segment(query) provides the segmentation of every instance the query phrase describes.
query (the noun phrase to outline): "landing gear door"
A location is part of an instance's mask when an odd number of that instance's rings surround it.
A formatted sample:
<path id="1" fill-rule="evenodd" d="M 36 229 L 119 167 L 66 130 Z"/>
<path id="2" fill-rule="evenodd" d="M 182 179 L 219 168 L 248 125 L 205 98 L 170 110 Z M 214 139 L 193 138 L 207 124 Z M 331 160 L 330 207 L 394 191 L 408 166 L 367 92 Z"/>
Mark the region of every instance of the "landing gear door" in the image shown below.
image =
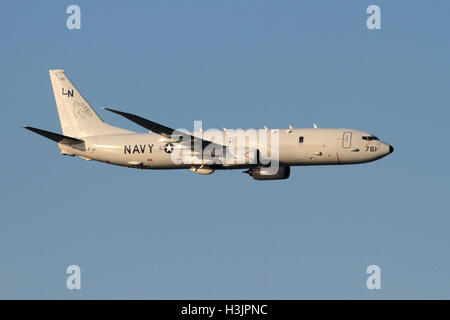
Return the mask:
<path id="1" fill-rule="evenodd" d="M 342 143 L 342 147 L 345 149 L 351 148 L 351 144 L 352 132 L 344 132 L 343 137 Z"/>

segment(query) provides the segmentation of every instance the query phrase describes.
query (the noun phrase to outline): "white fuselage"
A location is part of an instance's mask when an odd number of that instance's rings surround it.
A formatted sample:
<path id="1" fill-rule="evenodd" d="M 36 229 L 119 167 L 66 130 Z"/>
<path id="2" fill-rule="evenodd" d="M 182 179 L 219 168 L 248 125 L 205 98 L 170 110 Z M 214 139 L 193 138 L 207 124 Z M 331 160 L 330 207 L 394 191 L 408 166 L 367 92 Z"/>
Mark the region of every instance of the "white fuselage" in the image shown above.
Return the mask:
<path id="1" fill-rule="evenodd" d="M 307 128 L 305 129 L 268 129 L 269 137 L 276 137 L 278 142 L 278 150 L 277 159 L 280 163 L 290 166 L 325 165 L 353 164 L 374 161 L 387 155 L 394 150 L 390 145 L 375 138 L 371 134 L 358 130 L 348 129 Z M 192 164 L 174 162 L 173 151 L 165 147 L 171 140 L 154 133 L 127 133 L 123 134 L 83 137 L 85 143 L 83 148 L 74 148 L 67 145 L 59 144 L 62 154 L 76 155 L 88 160 L 94 160 L 122 166 L 135 167 L 146 169 L 173 169 L 190 168 Z M 245 147 L 261 150 L 272 156 L 277 153 L 273 151 L 274 146 L 270 143 L 271 139 L 265 141 L 253 143 L 243 138 Z M 225 140 L 219 142 L 232 148 L 238 145 L 239 137 L 236 138 L 236 133 L 230 140 L 229 130 L 220 131 Z M 234 165 L 213 165 L 214 169 L 228 169 L 249 167 L 249 165 L 238 163 Z M 203 133 L 196 132 L 191 134 L 198 136 Z"/>

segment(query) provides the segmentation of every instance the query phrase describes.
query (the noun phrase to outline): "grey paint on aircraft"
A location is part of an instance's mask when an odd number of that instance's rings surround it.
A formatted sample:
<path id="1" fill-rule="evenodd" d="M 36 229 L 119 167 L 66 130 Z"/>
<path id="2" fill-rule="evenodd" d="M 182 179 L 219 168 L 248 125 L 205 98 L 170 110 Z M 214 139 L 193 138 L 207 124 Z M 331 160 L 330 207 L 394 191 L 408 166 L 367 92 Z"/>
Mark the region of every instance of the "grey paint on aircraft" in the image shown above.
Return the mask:
<path id="1" fill-rule="evenodd" d="M 173 163 L 172 153 L 180 147 L 186 152 L 198 156 L 197 151 L 193 150 L 193 145 L 171 140 L 169 134 L 177 131 L 149 120 L 124 112 L 108 109 L 135 122 L 152 131 L 147 133 L 136 133 L 104 123 L 67 77 L 64 77 L 64 70 L 50 70 L 50 75 L 62 129 L 63 135 L 29 127 L 25 128 L 57 142 L 62 154 L 78 156 L 86 160 L 94 160 L 117 165 L 145 169 L 188 169 L 199 174 L 208 174 L 221 169 L 248 169 L 247 173 L 259 180 L 282 179 L 289 177 L 289 166 L 327 165 L 358 164 L 377 160 L 393 152 L 393 147 L 366 132 L 353 129 L 307 128 L 298 129 L 292 128 L 267 130 L 269 136 L 276 134 L 279 142 L 277 158 L 270 160 L 279 162 L 280 168 L 277 173 L 269 177 L 260 175 L 264 168 L 262 164 L 246 163 L 205 165 L 200 163 Z M 224 141 L 211 141 L 202 139 L 203 132 L 191 132 L 183 134 L 188 140 L 198 142 L 203 149 L 209 146 L 228 148 L 236 148 L 236 141 L 246 141 L 243 130 L 236 132 L 227 128 L 219 132 Z M 271 139 L 256 143 L 245 142 L 244 147 L 250 150 L 266 151 L 272 153 Z M 229 136 L 231 131 L 235 136 Z"/>

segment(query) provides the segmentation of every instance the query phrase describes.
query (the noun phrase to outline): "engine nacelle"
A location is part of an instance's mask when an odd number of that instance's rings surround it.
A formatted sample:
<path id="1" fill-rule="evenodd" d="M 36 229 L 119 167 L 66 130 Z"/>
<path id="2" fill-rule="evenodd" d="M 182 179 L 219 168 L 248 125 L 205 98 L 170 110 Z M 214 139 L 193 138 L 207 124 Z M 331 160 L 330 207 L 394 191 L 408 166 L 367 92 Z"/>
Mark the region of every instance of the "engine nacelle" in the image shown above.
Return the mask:
<path id="1" fill-rule="evenodd" d="M 251 176 L 256 180 L 270 180 L 285 179 L 289 178 L 290 174 L 290 166 L 280 165 L 276 173 L 273 173 L 273 168 L 267 167 L 258 167 L 250 169 L 247 171 L 244 172 L 247 173 Z"/>

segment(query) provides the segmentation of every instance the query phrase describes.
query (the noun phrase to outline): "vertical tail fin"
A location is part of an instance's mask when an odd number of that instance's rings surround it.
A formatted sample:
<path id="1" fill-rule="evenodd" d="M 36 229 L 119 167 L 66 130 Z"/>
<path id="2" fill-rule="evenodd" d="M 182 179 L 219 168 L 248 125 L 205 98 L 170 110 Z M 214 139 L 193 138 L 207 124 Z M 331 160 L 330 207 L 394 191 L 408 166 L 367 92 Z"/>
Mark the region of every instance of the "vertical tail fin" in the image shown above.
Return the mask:
<path id="1" fill-rule="evenodd" d="M 64 70 L 49 70 L 50 76 L 59 116 L 62 129 L 64 135 L 79 138 L 88 136 L 132 133 L 130 131 L 109 125 L 102 121 L 85 99 L 64 73 Z"/>

